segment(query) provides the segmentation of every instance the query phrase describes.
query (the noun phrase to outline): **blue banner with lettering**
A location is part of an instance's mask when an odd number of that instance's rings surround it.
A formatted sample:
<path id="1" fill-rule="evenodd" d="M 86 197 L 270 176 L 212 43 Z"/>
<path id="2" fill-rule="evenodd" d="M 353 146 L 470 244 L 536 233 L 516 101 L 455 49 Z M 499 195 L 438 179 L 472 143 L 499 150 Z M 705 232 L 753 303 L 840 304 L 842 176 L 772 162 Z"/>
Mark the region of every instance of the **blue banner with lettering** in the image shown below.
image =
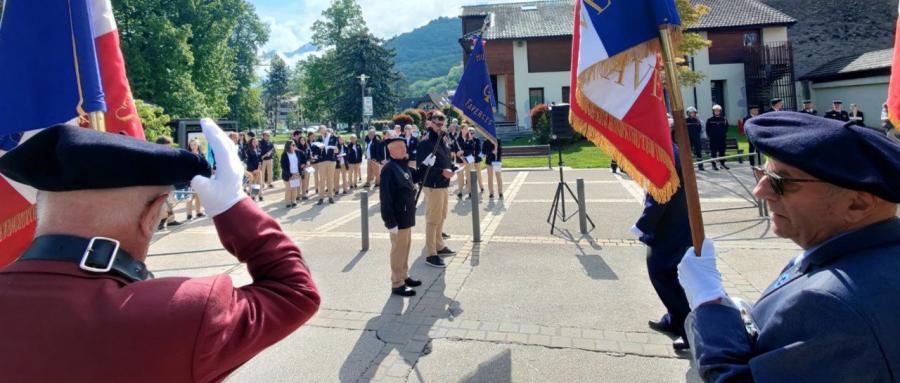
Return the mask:
<path id="1" fill-rule="evenodd" d="M 495 99 L 485 56 L 485 51 L 481 36 L 475 38 L 474 49 L 467 61 L 463 74 L 451 103 L 459 111 L 474 123 L 476 129 L 488 139 L 496 143 L 496 128 L 494 118 L 493 109 L 497 104 Z"/>

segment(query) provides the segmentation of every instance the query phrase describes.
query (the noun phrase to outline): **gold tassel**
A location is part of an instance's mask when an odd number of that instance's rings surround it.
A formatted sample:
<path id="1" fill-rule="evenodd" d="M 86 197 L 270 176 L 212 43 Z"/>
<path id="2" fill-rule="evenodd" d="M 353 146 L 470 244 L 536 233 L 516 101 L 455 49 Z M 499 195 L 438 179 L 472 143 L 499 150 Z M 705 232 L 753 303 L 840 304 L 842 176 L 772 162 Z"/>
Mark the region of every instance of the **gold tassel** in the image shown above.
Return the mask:
<path id="1" fill-rule="evenodd" d="M 23 211 L 16 214 L 0 223 L 0 241 L 4 240 L 16 232 L 24 228 L 36 220 L 36 209 L 35 205 L 31 205 L 30 207 Z"/>

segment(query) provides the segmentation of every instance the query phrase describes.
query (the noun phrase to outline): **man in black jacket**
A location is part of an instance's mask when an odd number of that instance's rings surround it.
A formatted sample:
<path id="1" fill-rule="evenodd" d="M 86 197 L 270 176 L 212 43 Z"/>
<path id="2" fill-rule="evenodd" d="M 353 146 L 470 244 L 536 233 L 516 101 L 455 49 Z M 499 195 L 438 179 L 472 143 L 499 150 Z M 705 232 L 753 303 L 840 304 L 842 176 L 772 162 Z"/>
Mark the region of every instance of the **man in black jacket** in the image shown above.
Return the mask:
<path id="1" fill-rule="evenodd" d="M 415 191 L 411 170 L 408 166 L 408 157 L 404 138 L 393 138 L 384 141 L 389 153 L 389 159 L 381 170 L 381 184 L 380 197 L 381 215 L 386 227 L 390 231 L 391 247 L 390 255 L 392 294 L 407 297 L 413 296 L 417 293 L 410 288 L 422 285 L 420 281 L 409 278 L 409 257 L 412 227 L 414 227 L 416 210 Z"/>
<path id="2" fill-rule="evenodd" d="M 428 253 L 426 263 L 431 266 L 438 267 L 447 267 L 440 256 L 456 254 L 445 246 L 442 234 L 443 225 L 448 213 L 448 188 L 450 180 L 454 173 L 454 166 L 449 156 L 450 147 L 444 129 L 446 118 L 440 111 L 435 111 L 426 126 L 428 135 L 426 139 L 419 143 L 417 150 L 417 163 L 422 182 L 422 189 L 426 203 L 426 246 Z"/>
<path id="3" fill-rule="evenodd" d="M 364 188 L 369 188 L 373 181 L 376 187 L 380 184 L 380 174 L 381 168 L 380 163 L 383 159 L 380 154 L 381 152 L 381 139 L 376 135 L 376 131 L 374 128 L 370 128 L 367 136 L 363 139 L 366 145 L 365 152 L 364 151 L 367 164 L 367 172 L 366 183 L 364 184 Z"/>
<path id="4" fill-rule="evenodd" d="M 718 105 L 713 105 L 713 116 L 708 119 L 706 123 L 706 131 L 709 139 L 711 158 L 725 157 L 726 140 L 728 125 L 727 121 L 722 115 L 722 107 Z M 729 169 L 724 160 L 720 160 L 719 162 L 724 169 Z M 713 170 L 719 170 L 716 162 L 712 162 Z"/>

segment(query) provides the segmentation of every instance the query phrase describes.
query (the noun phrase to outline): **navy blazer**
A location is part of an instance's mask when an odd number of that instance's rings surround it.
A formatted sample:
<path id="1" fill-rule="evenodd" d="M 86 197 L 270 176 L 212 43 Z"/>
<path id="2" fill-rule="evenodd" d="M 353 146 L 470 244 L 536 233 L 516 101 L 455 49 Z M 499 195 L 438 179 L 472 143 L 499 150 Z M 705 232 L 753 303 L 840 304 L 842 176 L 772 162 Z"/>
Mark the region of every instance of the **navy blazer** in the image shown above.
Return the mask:
<path id="1" fill-rule="evenodd" d="M 337 161 L 337 155 L 333 149 L 327 147 L 336 147 L 339 153 L 340 149 L 338 145 L 338 139 L 336 135 L 331 135 L 326 143 L 324 136 L 318 138 L 316 142 L 322 143 L 323 145 L 320 149 L 318 155 L 319 157 L 318 162 L 333 161 Z"/>
<path id="2" fill-rule="evenodd" d="M 347 155 L 346 159 L 347 163 L 352 164 L 358 164 L 362 162 L 363 158 L 363 152 L 361 147 L 357 142 L 356 144 L 350 143 L 346 143 L 346 151 Z"/>
<path id="3" fill-rule="evenodd" d="M 262 161 L 259 150 L 258 149 L 254 150 L 248 145 L 244 151 L 246 158 L 246 166 L 248 171 L 254 171 L 258 169 Z"/>
<path id="4" fill-rule="evenodd" d="M 752 317 L 758 329 L 758 338 L 749 337 L 736 309 L 719 304 L 702 305 L 693 312 L 686 325 L 697 360 L 700 374 L 708 382 L 900 382 L 900 304 L 900 219 L 895 218 L 834 238 L 813 250 L 796 266 L 792 262 L 763 294 L 752 309 Z"/>
<path id="5" fill-rule="evenodd" d="M 381 181 L 379 194 L 382 219 L 387 229 L 395 227 L 399 229 L 405 229 L 415 226 L 416 204 L 416 192 L 412 178 L 412 173 L 406 160 L 399 161 L 391 159 L 382 167 L 380 177 Z"/>
<path id="6" fill-rule="evenodd" d="M 281 175 L 282 180 L 286 182 L 290 181 L 290 163 L 287 152 L 283 152 L 280 157 Z M 303 168 L 306 164 L 307 159 L 305 153 L 300 150 L 294 150 L 298 160 L 298 166 L 299 174 L 303 179 L 304 175 Z"/>
<path id="7" fill-rule="evenodd" d="M 647 194 L 645 198 L 645 209 L 635 225 L 643 234 L 639 240 L 656 250 L 679 250 L 692 245 L 692 240 L 685 194 L 683 187 L 679 187 L 668 203 L 660 204 Z M 679 159 L 679 150 L 677 145 L 673 145 L 675 166 L 678 177 L 682 180 L 682 172 Z"/>
<path id="8" fill-rule="evenodd" d="M 483 140 L 481 151 L 486 161 L 486 165 L 490 165 L 494 162 L 502 162 L 502 142 L 498 137 L 497 142 L 497 151 L 496 155 L 493 153 L 494 149 L 494 143 L 487 139 Z"/>

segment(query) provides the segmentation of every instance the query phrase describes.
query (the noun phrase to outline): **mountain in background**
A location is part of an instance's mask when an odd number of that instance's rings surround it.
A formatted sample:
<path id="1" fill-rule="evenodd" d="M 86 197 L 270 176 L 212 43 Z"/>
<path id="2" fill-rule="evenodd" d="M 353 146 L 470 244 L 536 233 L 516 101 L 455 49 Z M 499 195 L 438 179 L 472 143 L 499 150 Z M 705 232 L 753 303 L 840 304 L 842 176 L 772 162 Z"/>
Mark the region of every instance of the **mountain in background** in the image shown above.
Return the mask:
<path id="1" fill-rule="evenodd" d="M 794 51 L 795 73 L 798 78 L 834 59 L 892 47 L 897 19 L 897 0 L 760 0 L 760 1 L 793 17 L 799 21 L 788 30 Z"/>
<path id="2" fill-rule="evenodd" d="M 292 65 L 312 53 L 318 51 L 318 47 L 310 43 L 308 43 L 290 52 L 280 52 L 284 60 L 290 65 Z M 260 58 L 262 63 L 267 64 L 279 52 L 272 50 L 263 54 Z"/>
<path id="3" fill-rule="evenodd" d="M 395 69 L 404 76 L 407 85 L 411 86 L 418 81 L 425 81 L 448 75 L 451 68 L 462 63 L 462 52 L 458 40 L 462 35 L 460 18 L 441 17 L 430 22 L 426 25 L 409 32 L 398 35 L 386 41 L 385 46 L 392 49 L 396 52 L 395 61 Z"/>

